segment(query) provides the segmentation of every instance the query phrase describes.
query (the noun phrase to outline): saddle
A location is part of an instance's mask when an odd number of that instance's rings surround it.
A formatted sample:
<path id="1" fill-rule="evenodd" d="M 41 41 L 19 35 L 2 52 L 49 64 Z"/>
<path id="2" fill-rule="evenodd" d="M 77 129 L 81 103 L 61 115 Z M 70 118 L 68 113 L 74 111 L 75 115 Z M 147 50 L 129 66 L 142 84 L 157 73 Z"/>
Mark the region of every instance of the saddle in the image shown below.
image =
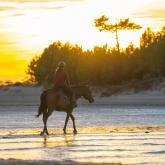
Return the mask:
<path id="1" fill-rule="evenodd" d="M 56 103 L 57 107 L 64 108 L 70 105 L 71 103 L 70 104 L 70 99 L 68 95 L 65 93 L 64 92 L 62 89 L 59 89 L 55 91 L 56 93 Z"/>
<path id="2" fill-rule="evenodd" d="M 71 108 L 77 107 L 76 98 L 75 100 L 75 96 L 73 93 L 72 96 L 67 93 L 63 88 L 57 88 L 59 89 L 54 89 L 56 94 L 56 103 L 57 107 L 68 108 L 68 107 Z"/>

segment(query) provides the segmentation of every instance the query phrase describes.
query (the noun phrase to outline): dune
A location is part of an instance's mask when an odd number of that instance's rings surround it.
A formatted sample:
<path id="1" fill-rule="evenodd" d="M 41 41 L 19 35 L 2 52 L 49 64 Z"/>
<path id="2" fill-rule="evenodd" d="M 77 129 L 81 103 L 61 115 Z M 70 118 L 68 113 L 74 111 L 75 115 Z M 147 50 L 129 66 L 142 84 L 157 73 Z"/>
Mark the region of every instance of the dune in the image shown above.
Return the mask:
<path id="1" fill-rule="evenodd" d="M 101 104 L 135 104 L 154 105 L 164 105 L 165 103 L 165 92 L 164 88 L 159 90 L 145 91 L 141 91 L 137 93 L 129 92 L 125 92 L 114 94 L 110 96 L 100 96 L 100 92 L 93 92 L 93 95 L 95 100 L 94 105 Z M 11 86 L 9 87 L 1 87 L 0 90 L 0 105 L 26 105 L 39 105 L 40 95 L 44 88 L 40 87 L 36 87 L 16 86 Z M 88 104 L 87 100 L 81 99 L 80 99 L 78 103 L 81 104 Z"/>

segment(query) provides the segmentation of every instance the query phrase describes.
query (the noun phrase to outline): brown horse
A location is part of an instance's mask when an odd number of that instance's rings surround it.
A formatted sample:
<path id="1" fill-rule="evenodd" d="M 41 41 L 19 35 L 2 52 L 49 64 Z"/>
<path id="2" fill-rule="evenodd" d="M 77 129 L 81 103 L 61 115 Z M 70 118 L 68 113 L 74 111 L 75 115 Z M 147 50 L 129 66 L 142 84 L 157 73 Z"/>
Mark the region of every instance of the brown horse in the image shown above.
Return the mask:
<path id="1" fill-rule="evenodd" d="M 75 119 L 72 113 L 73 111 L 72 105 L 71 107 L 70 104 L 70 99 L 64 94 L 62 90 L 57 92 L 53 89 L 48 89 L 41 94 L 40 98 L 41 100 L 40 105 L 38 110 L 38 114 L 35 116 L 38 117 L 42 114 L 43 114 L 43 119 L 44 127 L 42 132 L 41 133 L 42 136 L 45 132 L 48 136 L 47 123 L 48 117 L 49 117 L 55 109 L 55 111 L 60 111 L 65 112 L 67 113 L 64 127 L 63 130 L 65 135 L 66 133 L 66 128 L 69 118 L 70 117 L 73 123 L 73 127 L 74 129 L 73 133 L 76 134 L 77 132 L 75 123 Z M 90 102 L 90 103 L 94 102 L 91 92 L 88 86 L 73 86 L 72 89 L 76 100 L 82 97 Z"/>

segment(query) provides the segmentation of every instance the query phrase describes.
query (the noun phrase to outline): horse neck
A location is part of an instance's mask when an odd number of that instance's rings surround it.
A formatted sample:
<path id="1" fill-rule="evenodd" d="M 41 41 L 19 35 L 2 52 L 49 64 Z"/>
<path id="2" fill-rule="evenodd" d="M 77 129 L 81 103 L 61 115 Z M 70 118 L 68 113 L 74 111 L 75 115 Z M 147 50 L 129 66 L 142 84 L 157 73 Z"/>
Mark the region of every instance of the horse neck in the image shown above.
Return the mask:
<path id="1" fill-rule="evenodd" d="M 82 95 L 83 97 L 84 91 L 82 88 L 83 87 L 73 87 L 73 91 L 75 95 L 76 99 L 79 99 Z"/>

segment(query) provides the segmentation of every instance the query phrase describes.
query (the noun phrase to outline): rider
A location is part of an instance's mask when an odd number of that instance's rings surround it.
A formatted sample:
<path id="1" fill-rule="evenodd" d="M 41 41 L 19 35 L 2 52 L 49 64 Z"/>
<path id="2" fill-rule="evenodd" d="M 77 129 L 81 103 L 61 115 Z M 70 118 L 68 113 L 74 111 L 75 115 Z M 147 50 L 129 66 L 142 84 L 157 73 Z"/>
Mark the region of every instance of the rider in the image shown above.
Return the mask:
<path id="1" fill-rule="evenodd" d="M 64 61 L 60 61 L 58 64 L 58 66 L 55 72 L 53 80 L 55 90 L 61 89 L 69 96 L 71 104 L 71 107 L 76 107 L 76 105 L 75 100 L 73 96 L 73 92 L 70 85 L 69 77 L 67 73 L 64 69 L 66 64 L 65 63 Z"/>

